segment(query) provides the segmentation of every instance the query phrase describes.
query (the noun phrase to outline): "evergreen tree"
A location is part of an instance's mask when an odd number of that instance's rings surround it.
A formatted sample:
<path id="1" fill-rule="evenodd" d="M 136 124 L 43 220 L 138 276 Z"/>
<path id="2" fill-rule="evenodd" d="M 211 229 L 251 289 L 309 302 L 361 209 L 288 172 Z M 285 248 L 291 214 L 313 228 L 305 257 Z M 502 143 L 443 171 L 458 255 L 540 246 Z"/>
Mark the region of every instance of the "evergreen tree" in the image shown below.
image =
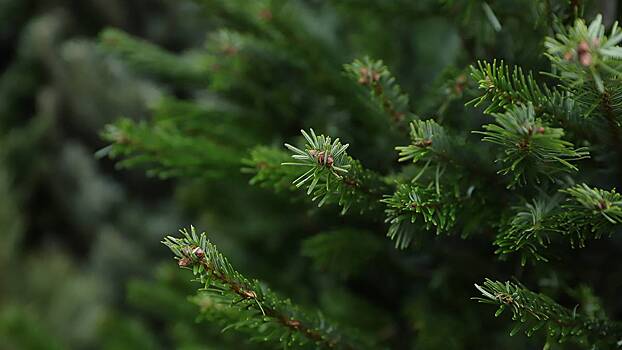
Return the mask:
<path id="1" fill-rule="evenodd" d="M 206 319 L 258 342 L 285 348 L 363 349 L 368 348 L 527 348 L 538 344 L 547 348 L 613 349 L 622 346 L 622 324 L 607 317 L 619 314 L 619 226 L 622 222 L 622 196 L 616 189 L 621 172 L 622 33 L 616 23 L 605 25 L 602 16 L 581 1 L 432 1 L 392 3 L 240 1 L 205 2 L 206 13 L 221 21 L 202 48 L 174 54 L 113 29 L 102 33 L 102 45 L 145 73 L 188 91 L 183 98 L 170 96 L 155 107 L 152 120 L 141 122 L 123 120 L 107 127 L 104 137 L 113 144 L 104 151 L 125 166 L 144 166 L 152 174 L 191 183 L 192 197 L 213 216 L 202 221 L 217 242 L 224 234 L 234 243 L 223 244 L 233 261 L 246 260 L 248 268 L 235 269 L 205 234 L 190 228 L 164 239 L 182 268 L 191 269 L 200 288 L 193 299 Z M 488 319 L 474 300 L 498 306 L 495 317 L 507 310 L 513 321 Z M 452 31 L 434 21 L 412 28 L 408 23 L 431 15 L 454 20 Z M 506 333 L 534 335 L 534 339 L 505 337 Z M 276 194 L 243 186 L 250 179 L 251 185 L 274 190 Z M 311 258 L 315 271 L 311 272 L 300 255 Z M 336 289 L 347 302 L 333 301 Z M 418 83 L 432 78 L 437 82 L 423 87 Z M 404 42 L 418 28 L 413 44 Z M 435 49 L 426 51 L 417 46 L 428 44 Z M 596 238 L 607 238 L 609 243 L 597 244 Z M 245 276 L 262 276 L 263 283 Z"/>
<path id="2" fill-rule="evenodd" d="M 98 44 L 70 41 L 46 63 L 54 78 L 53 93 L 39 93 L 40 114 L 18 132 L 4 132 L 20 123 L 13 118 L 19 99 L 45 78 L 41 76 L 10 89 L 10 85 L 39 65 L 34 44 L 25 47 L 0 84 L 2 123 L 0 127 L 0 194 L 13 200 L 0 204 L 0 222 L 5 227 L 0 255 L 0 294 L 14 301 L 0 311 L 0 339 L 8 339 L 9 348 L 103 348 L 264 349 L 477 349 L 616 349 L 622 347 L 620 290 L 622 195 L 618 190 L 622 173 L 622 30 L 617 26 L 615 2 L 560 0 L 425 0 L 421 1 L 241 0 L 198 0 L 172 9 L 185 9 L 189 39 L 175 46 L 160 37 L 112 28 L 101 31 Z M 125 115 L 101 129 L 106 145 L 96 153 L 102 163 L 113 157 L 129 187 L 122 191 L 100 176 L 82 150 L 65 146 L 60 154 L 40 158 L 81 170 L 77 194 L 64 207 L 80 232 L 108 232 L 103 223 L 112 220 L 128 235 L 102 234 L 83 272 L 61 255 L 45 249 L 23 259 L 20 236 L 43 227 L 18 214 L 20 203 L 30 196 L 13 189 L 15 182 L 30 190 L 39 178 L 19 178 L 21 173 L 38 174 L 46 167 L 21 161 L 39 149 L 19 141 L 41 143 L 59 113 L 57 100 L 65 101 L 73 115 L 94 117 L 74 120 L 99 128 L 102 120 Z M 175 193 L 176 209 L 138 204 L 131 186 L 142 181 L 127 168 L 143 169 L 160 180 L 147 183 Z M 160 240 L 149 232 L 182 221 L 193 221 L 161 239 L 168 250 L 153 247 Z M 66 62 L 86 47 L 96 62 L 82 70 Z M 102 209 L 79 197 L 88 188 L 97 188 L 106 205 Z M 107 287 L 109 281 L 126 285 L 126 298 Z M 98 87 L 90 84 L 121 70 L 122 74 Z M 60 285 L 57 299 L 40 286 Z M 43 255 L 50 262 L 45 272 L 36 269 Z M 60 309 L 58 320 L 78 319 L 67 325 L 50 318 Z M 22 271 L 33 271 L 25 281 L 17 282 Z M 195 43 L 206 32 L 204 44 Z"/>

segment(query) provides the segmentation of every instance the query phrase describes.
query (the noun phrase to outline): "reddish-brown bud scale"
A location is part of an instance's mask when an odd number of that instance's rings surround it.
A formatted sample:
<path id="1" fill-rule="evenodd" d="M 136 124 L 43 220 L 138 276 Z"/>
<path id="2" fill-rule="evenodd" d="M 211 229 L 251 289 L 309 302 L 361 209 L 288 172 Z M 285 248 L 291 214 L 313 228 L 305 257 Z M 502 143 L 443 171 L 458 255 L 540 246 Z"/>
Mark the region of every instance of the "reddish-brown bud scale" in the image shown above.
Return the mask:
<path id="1" fill-rule="evenodd" d="M 589 44 L 585 41 L 583 41 L 578 45 L 577 52 L 579 61 L 581 65 L 586 66 L 586 67 L 591 65 L 592 63 L 592 55 L 590 52 L 590 48 Z"/>
<path id="2" fill-rule="evenodd" d="M 573 59 L 574 55 L 575 54 L 571 51 L 567 51 L 564 55 L 565 56 L 563 56 L 566 61 L 569 61 Z"/>
<path id="3" fill-rule="evenodd" d="M 257 298 L 257 294 L 254 291 L 250 290 L 240 290 L 240 294 L 249 299 L 255 299 Z"/>
<path id="4" fill-rule="evenodd" d="M 300 321 L 293 319 L 289 319 L 285 321 L 286 325 L 296 329 L 300 327 L 301 324 Z"/>
<path id="5" fill-rule="evenodd" d="M 200 259 L 204 257 L 205 255 L 205 254 L 202 248 L 198 247 L 196 247 L 193 251 L 193 253 L 196 257 Z"/>
<path id="6" fill-rule="evenodd" d="M 416 142 L 415 141 L 415 146 L 422 147 L 428 147 L 432 145 L 432 140 L 428 139 L 423 139 L 425 140 L 420 140 Z"/>
<path id="7" fill-rule="evenodd" d="M 181 267 L 187 267 L 191 265 L 192 263 L 192 262 L 189 258 L 185 257 L 180 259 L 179 258 L 178 265 Z"/>
<path id="8" fill-rule="evenodd" d="M 331 155 L 330 154 L 327 158 L 326 164 L 328 167 L 332 167 L 334 163 L 334 157 Z"/>
<path id="9" fill-rule="evenodd" d="M 587 52 L 584 53 L 579 55 L 579 60 L 582 65 L 588 67 L 586 66 L 590 66 L 592 63 L 592 57 L 591 53 Z"/>

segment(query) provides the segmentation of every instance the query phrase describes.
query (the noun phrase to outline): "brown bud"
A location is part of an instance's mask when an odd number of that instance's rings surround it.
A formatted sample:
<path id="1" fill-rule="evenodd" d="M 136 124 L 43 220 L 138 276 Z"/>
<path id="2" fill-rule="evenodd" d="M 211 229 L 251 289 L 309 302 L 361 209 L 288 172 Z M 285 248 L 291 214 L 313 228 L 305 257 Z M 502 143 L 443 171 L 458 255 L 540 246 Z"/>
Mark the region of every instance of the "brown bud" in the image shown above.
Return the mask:
<path id="1" fill-rule="evenodd" d="M 334 163 L 334 158 L 333 156 L 329 154 L 327 157 L 324 152 L 324 151 L 317 153 L 317 162 L 321 165 L 326 165 L 331 168 Z"/>
<path id="2" fill-rule="evenodd" d="M 332 167 L 334 163 L 334 157 L 332 155 L 328 155 L 326 162 L 326 164 L 328 167 Z"/>
<path id="3" fill-rule="evenodd" d="M 318 152 L 317 155 L 316 159 L 318 163 L 323 164 L 324 162 L 324 151 L 320 151 L 322 152 Z"/>
<path id="4" fill-rule="evenodd" d="M 528 149 L 529 147 L 529 141 L 526 139 L 524 139 L 517 143 L 517 147 L 522 150 Z"/>
<path id="5" fill-rule="evenodd" d="M 300 327 L 301 324 L 300 321 L 293 319 L 288 319 L 286 320 L 285 321 L 286 325 L 288 326 L 296 329 Z"/>
<path id="6" fill-rule="evenodd" d="M 582 41 L 578 46 L 578 53 L 581 54 L 581 53 L 589 51 L 589 45 L 586 41 Z"/>
<path id="7" fill-rule="evenodd" d="M 372 75 L 373 82 L 374 81 L 378 81 L 380 78 L 380 74 L 378 72 L 374 72 Z"/>
<path id="8" fill-rule="evenodd" d="M 512 296 L 508 294 L 504 294 L 500 293 L 496 295 L 496 298 L 501 302 L 505 304 L 512 304 L 514 301 Z"/>
<path id="9" fill-rule="evenodd" d="M 588 67 L 586 66 L 590 66 L 592 63 L 592 57 L 591 53 L 587 52 L 585 52 L 579 55 L 579 60 L 582 65 Z"/>
<path id="10" fill-rule="evenodd" d="M 582 41 L 578 46 L 577 51 L 579 62 L 584 66 L 590 66 L 592 62 L 592 56 L 590 52 L 590 48 L 588 43 L 586 41 Z"/>
<path id="11" fill-rule="evenodd" d="M 200 259 L 204 257 L 205 255 L 205 253 L 202 248 L 198 247 L 196 247 L 193 251 L 193 253 L 196 257 Z"/>
<path id="12" fill-rule="evenodd" d="M 179 258 L 178 265 L 181 267 L 187 267 L 191 265 L 192 263 L 192 262 L 189 258 L 185 257 L 180 259 Z"/>
<path id="13" fill-rule="evenodd" d="M 367 77 L 363 76 L 362 76 L 358 79 L 358 83 L 362 85 L 367 85 L 368 83 Z"/>
<path id="14" fill-rule="evenodd" d="M 575 54 L 571 51 L 567 51 L 564 55 L 565 56 L 563 56 L 566 61 L 569 61 L 573 59 L 574 55 Z"/>
<path id="15" fill-rule="evenodd" d="M 240 290 L 239 293 L 246 298 L 251 299 L 255 299 L 257 298 L 257 294 L 254 291 L 250 290 Z"/>
<path id="16" fill-rule="evenodd" d="M 545 130 L 545 128 L 543 127 L 538 127 L 536 130 L 536 132 L 540 134 L 544 134 Z"/>
<path id="17" fill-rule="evenodd" d="M 425 140 L 420 140 L 416 142 L 415 141 L 415 146 L 422 147 L 428 147 L 432 145 L 432 140 L 428 139 L 423 139 Z"/>
<path id="18" fill-rule="evenodd" d="M 598 207 L 600 210 L 604 210 L 608 208 L 609 206 L 607 202 L 603 200 L 602 200 L 598 203 Z"/>

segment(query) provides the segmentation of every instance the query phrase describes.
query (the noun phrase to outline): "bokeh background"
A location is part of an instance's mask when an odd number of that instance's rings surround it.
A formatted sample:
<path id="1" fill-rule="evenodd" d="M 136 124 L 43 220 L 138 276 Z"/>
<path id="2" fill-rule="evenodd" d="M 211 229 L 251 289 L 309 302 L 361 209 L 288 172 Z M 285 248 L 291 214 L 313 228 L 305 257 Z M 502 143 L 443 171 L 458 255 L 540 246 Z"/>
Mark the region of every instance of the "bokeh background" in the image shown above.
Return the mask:
<path id="1" fill-rule="evenodd" d="M 222 192 L 195 182 L 148 177 L 142 169 L 116 169 L 114 161 L 96 154 L 109 144 L 100 136 L 106 125 L 123 116 L 135 120 L 146 120 L 164 96 L 188 97 L 190 92 L 173 83 L 149 78 L 106 50 L 99 37 L 104 28 L 117 28 L 176 53 L 205 45 L 207 33 L 227 22 L 198 2 L 175 0 L 0 0 L 0 349 L 156 349 L 160 348 L 211 349 L 236 349 L 245 346 L 235 335 L 218 336 L 219 328 L 196 322 L 200 310 L 187 299 L 196 288 L 171 260 L 169 252 L 159 243 L 163 236 L 191 223 L 214 231 L 220 247 L 243 271 L 268 280 L 278 290 L 292 291 L 300 300 L 310 293 L 304 286 L 292 286 L 288 282 L 306 271 L 310 262 L 298 259 L 299 250 L 283 251 L 283 244 L 297 245 L 296 237 L 285 243 L 280 233 L 293 230 L 294 223 L 279 216 L 279 208 L 289 206 L 286 202 L 268 198 L 266 206 L 277 211 L 271 215 L 261 212 L 244 216 L 243 230 L 235 214 L 210 209 L 210 203 L 229 203 Z M 424 94 L 447 69 L 479 52 L 459 34 L 468 27 L 480 39 L 488 41 L 515 62 L 521 62 L 520 52 L 528 53 L 528 43 L 502 42 L 505 38 L 484 39 L 490 29 L 472 28 L 445 15 L 415 18 L 415 8 L 435 1 L 376 1 L 375 5 L 358 8 L 355 1 L 309 1 L 308 28 L 331 30 L 336 15 L 346 19 L 351 13 L 350 29 L 326 34 L 336 47 L 347 40 L 349 52 L 335 61 L 342 64 L 365 54 L 385 59 L 422 112 L 426 109 Z M 616 16 L 616 1 L 596 2 L 610 20 Z M 302 123 L 289 120 L 278 136 L 294 135 Z M 319 296 L 319 304 L 340 303 L 339 289 L 332 295 Z M 437 1 L 439 10 L 453 1 Z M 309 118 L 324 111 L 304 111 Z M 377 157 L 376 168 L 388 161 Z M 392 145 L 381 145 L 380 150 L 390 149 Z M 374 324 L 379 320 L 358 320 Z M 285 123 L 276 116 L 274 123 Z M 270 274 L 279 269 L 278 277 Z"/>

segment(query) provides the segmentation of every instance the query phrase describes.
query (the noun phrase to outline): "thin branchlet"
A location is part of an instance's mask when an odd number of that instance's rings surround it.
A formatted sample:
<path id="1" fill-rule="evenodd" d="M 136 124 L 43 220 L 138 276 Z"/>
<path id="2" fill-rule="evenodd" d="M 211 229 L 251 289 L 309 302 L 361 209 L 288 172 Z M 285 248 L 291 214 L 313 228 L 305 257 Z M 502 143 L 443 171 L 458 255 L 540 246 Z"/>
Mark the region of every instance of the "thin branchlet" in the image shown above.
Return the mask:
<path id="1" fill-rule="evenodd" d="M 205 233 L 198 234 L 192 226 L 190 230 L 181 230 L 182 238 L 167 236 L 163 242 L 177 256 L 179 267 L 191 269 L 198 278 L 204 285 L 203 292 L 217 295 L 228 294 L 235 296 L 228 308 L 253 309 L 257 312 L 252 314 L 253 323 L 247 323 L 247 327 L 269 327 L 273 328 L 264 339 L 279 342 L 286 346 L 296 345 L 301 346 L 313 345 L 318 348 L 335 349 L 367 349 L 367 343 L 363 338 L 357 339 L 355 335 L 327 321 L 320 315 L 312 317 L 293 304 L 287 299 L 283 299 L 257 281 L 249 280 L 235 270 L 228 261 L 207 238 Z"/>

